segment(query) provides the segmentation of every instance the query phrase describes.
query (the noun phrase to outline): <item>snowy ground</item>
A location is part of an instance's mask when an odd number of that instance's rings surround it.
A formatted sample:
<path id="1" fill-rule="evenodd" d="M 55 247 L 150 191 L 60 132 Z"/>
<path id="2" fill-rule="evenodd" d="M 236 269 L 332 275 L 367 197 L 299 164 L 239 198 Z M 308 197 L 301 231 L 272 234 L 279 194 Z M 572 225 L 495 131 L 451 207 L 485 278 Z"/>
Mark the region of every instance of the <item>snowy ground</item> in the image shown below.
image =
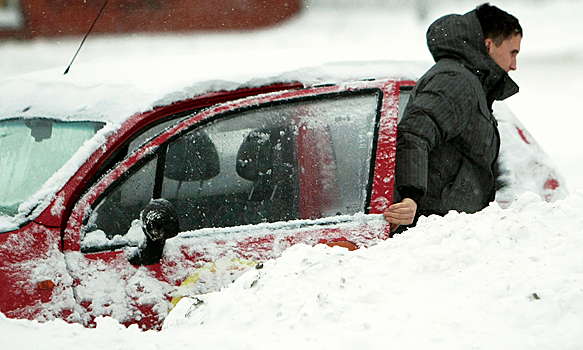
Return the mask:
<path id="1" fill-rule="evenodd" d="M 224 291 L 200 297 L 204 302 L 195 308 L 185 299 L 173 313 L 162 332 L 142 332 L 132 327 L 127 329 L 108 318 L 100 319 L 96 330 L 56 321 L 43 324 L 0 317 L 0 349 L 74 349 L 159 349 L 164 348 L 253 349 L 294 348 L 327 349 L 379 348 L 440 349 L 581 349 L 583 345 L 583 198 L 583 150 L 580 139 L 579 92 L 583 86 L 583 37 L 576 35 L 583 30 L 583 1 L 517 1 L 493 2 L 519 17 L 525 33 L 517 71 L 511 73 L 522 91 L 507 103 L 555 162 L 566 179 L 571 195 L 565 200 L 550 205 L 527 193 L 505 211 L 494 205 L 475 215 L 456 214 L 423 220 L 415 230 L 369 249 L 350 252 L 337 248 L 296 246 L 279 259 L 266 263 L 264 269 L 250 272 Z M 223 53 L 256 48 L 321 48 L 342 52 L 341 61 L 365 54 L 372 59 L 399 59 L 430 60 L 423 35 L 430 21 L 448 12 L 464 13 L 479 2 L 449 1 L 438 9 L 432 6 L 427 19 L 420 20 L 405 6 L 375 10 L 351 7 L 335 9 L 313 6 L 292 21 L 277 28 L 242 34 L 197 34 L 147 37 L 131 35 L 113 38 L 90 37 L 75 64 L 100 60 L 214 51 Z M 81 38 L 0 42 L 0 78 L 43 69 L 67 66 Z"/>

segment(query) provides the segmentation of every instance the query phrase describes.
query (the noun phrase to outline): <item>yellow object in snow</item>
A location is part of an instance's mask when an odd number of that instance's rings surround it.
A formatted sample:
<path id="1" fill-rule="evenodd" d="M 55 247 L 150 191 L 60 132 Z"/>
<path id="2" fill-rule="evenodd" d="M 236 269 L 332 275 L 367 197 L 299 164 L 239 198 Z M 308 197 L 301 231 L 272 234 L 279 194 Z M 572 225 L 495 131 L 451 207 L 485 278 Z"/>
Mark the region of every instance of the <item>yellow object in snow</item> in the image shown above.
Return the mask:
<path id="1" fill-rule="evenodd" d="M 257 266 L 258 262 L 250 260 L 238 258 L 229 259 L 223 258 L 214 262 L 210 262 L 197 269 L 180 284 L 171 301 L 172 305 L 171 309 L 174 308 L 181 299 L 186 296 L 199 295 L 220 290 L 220 288 L 233 282 L 241 275 L 245 272 Z"/>

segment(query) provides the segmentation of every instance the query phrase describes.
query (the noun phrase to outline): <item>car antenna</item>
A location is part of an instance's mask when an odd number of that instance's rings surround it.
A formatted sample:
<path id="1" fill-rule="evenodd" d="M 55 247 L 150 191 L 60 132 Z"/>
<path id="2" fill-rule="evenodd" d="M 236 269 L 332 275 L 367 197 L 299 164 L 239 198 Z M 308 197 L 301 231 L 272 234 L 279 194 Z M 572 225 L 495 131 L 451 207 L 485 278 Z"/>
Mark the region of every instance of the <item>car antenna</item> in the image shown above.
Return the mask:
<path id="1" fill-rule="evenodd" d="M 69 72 L 70 68 L 78 54 L 85 41 L 95 25 L 105 8 L 109 0 L 106 0 L 101 8 L 101 9 L 97 15 L 93 23 L 84 37 L 76 52 L 67 68 L 66 69 L 64 73 L 65 76 L 68 72 Z"/>

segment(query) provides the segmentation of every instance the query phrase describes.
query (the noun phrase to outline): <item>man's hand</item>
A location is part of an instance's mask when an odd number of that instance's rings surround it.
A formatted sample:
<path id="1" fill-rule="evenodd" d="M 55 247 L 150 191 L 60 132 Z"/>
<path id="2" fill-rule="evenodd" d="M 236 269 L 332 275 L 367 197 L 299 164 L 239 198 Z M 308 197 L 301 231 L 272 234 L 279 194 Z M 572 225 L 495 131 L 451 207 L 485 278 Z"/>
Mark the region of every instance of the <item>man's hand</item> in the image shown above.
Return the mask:
<path id="1" fill-rule="evenodd" d="M 417 203 L 413 200 L 409 198 L 404 198 L 401 202 L 393 204 L 386 209 L 383 214 L 386 220 L 391 224 L 390 231 L 394 231 L 401 225 L 409 225 L 413 223 L 417 209 Z"/>

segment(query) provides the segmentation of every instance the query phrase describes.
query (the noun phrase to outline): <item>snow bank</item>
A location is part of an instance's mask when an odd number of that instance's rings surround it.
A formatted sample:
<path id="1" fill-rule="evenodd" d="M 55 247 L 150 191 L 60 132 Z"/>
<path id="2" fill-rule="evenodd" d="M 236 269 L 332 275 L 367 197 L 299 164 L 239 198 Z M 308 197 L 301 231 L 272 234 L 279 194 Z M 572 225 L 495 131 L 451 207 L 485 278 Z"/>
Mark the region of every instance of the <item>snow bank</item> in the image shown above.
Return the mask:
<path id="1" fill-rule="evenodd" d="M 504 210 L 495 203 L 481 212 L 469 215 L 452 212 L 444 217 L 422 218 L 417 227 L 399 236 L 372 247 L 351 252 L 337 247 L 297 245 L 286 251 L 279 259 L 265 262 L 263 269 L 254 269 L 244 274 L 233 284 L 218 292 L 202 295 L 194 299 L 182 299 L 168 317 L 161 332 L 139 332 L 134 325 L 128 329 L 109 318 L 98 318 L 96 329 L 87 329 L 58 320 L 43 324 L 0 317 L 0 328 L 6 336 L 0 337 L 0 348 L 68 349 L 81 346 L 87 349 L 109 348 L 114 349 L 200 348 L 241 349 L 295 349 L 305 347 L 317 349 L 392 348 L 429 349 L 579 349 L 583 341 L 583 235 L 583 192 L 578 192 L 554 203 L 548 203 L 532 193 L 526 193 Z"/>

